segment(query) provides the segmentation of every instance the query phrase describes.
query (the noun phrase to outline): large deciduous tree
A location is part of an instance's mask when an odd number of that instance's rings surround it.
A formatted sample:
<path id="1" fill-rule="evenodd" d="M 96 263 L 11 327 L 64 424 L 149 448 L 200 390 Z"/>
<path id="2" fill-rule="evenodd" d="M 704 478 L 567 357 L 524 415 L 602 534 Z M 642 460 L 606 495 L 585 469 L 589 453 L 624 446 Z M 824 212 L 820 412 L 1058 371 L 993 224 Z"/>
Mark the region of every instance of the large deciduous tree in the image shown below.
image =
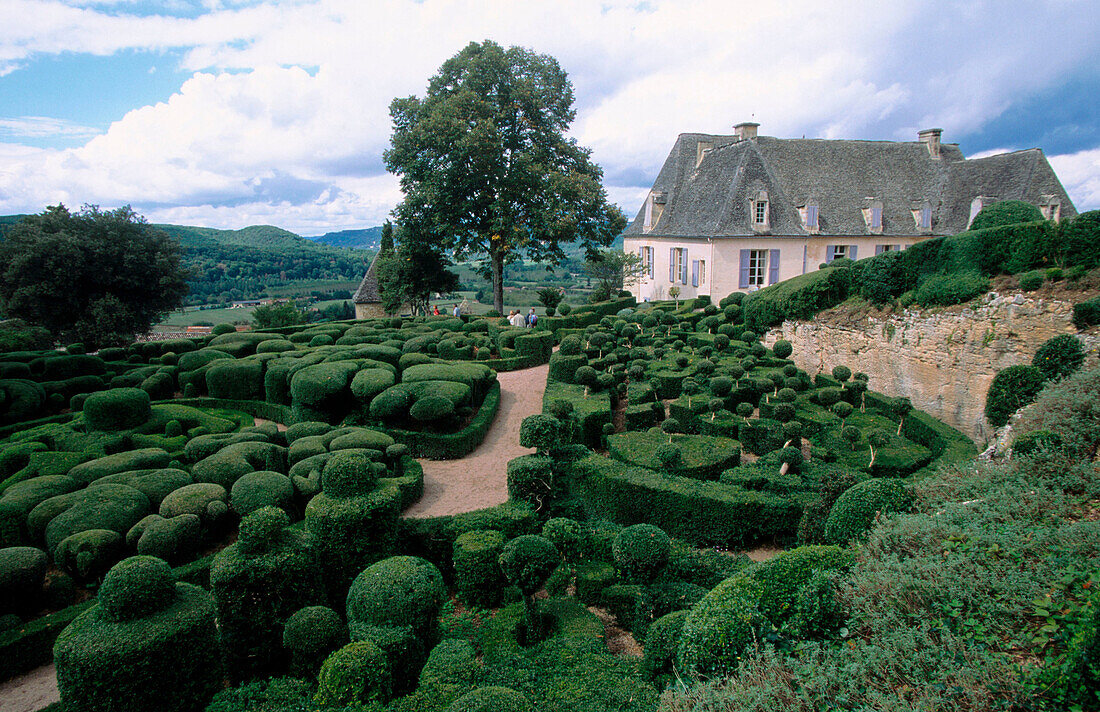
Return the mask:
<path id="1" fill-rule="evenodd" d="M 5 316 L 18 317 L 51 330 L 58 337 L 77 337 L 91 346 L 131 340 L 134 334 L 145 332 L 158 317 L 179 306 L 187 290 L 186 273 L 180 266 L 180 245 L 150 225 L 127 206 L 106 212 L 90 205 L 73 214 L 62 204 L 30 216 L 9 229 L 0 243 L 0 310 Z"/>
<path id="2" fill-rule="evenodd" d="M 565 255 L 561 244 L 579 239 L 590 252 L 609 244 L 626 224 L 621 211 L 609 204 L 601 184 L 602 172 L 590 159 L 590 152 L 564 135 L 574 117 L 572 85 L 554 58 L 514 46 L 506 50 L 492 41 L 471 44 L 445 63 L 430 81 L 425 97 L 396 98 L 389 107 L 394 126 L 390 148 L 384 155 L 387 168 L 400 177 L 405 198 L 395 212 L 403 226 L 437 238 L 460 258 L 483 256 L 492 279 L 494 308 L 503 312 L 503 266 L 520 255 L 538 261 L 560 261 Z"/>
<path id="3" fill-rule="evenodd" d="M 597 282 L 593 302 L 616 297 L 619 291 L 637 284 L 641 279 L 645 270 L 642 261 L 636 253 L 612 250 L 605 250 L 589 256 L 584 266 L 585 272 Z"/>

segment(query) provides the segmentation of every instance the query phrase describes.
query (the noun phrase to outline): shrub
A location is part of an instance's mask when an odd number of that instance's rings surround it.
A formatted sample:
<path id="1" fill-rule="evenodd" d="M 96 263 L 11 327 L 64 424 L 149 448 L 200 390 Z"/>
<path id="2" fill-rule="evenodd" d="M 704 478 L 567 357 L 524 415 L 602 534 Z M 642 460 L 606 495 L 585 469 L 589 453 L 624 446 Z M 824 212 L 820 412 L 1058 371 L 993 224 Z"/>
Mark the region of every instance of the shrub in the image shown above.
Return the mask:
<path id="1" fill-rule="evenodd" d="M 540 452 L 544 452 L 558 443 L 560 436 L 560 420 L 550 415 L 537 414 L 526 417 L 522 422 L 520 429 L 520 446 L 535 448 Z"/>
<path id="2" fill-rule="evenodd" d="M 102 529 L 90 529 L 75 533 L 62 540 L 53 550 L 53 556 L 59 568 L 75 579 L 83 581 L 95 581 L 123 556 L 123 537 L 119 532 Z"/>
<path id="3" fill-rule="evenodd" d="M 681 674 L 721 675 L 734 672 L 745 649 L 754 642 L 764 639 L 770 630 L 770 625 L 758 607 L 763 588 L 759 583 L 746 576 L 738 575 L 724 581 L 704 597 L 685 617 L 677 646 L 676 665 Z"/>
<path id="4" fill-rule="evenodd" d="M 357 372 L 352 379 L 351 384 L 352 395 L 363 404 L 368 404 L 378 395 L 395 384 L 396 380 L 395 374 L 391 370 L 380 368 L 367 368 Z"/>
<path id="5" fill-rule="evenodd" d="M 96 529 L 108 530 L 123 535 L 135 524 L 148 514 L 150 508 L 148 498 L 132 487 L 114 484 L 102 484 L 48 499 L 35 507 L 27 517 L 27 527 L 33 541 L 45 541 L 47 551 L 52 553 L 61 542 L 72 535 L 81 532 Z"/>
<path id="6" fill-rule="evenodd" d="M 294 507 L 294 489 L 289 477 L 281 473 L 270 471 L 256 471 L 242 476 L 233 485 L 230 492 L 229 507 L 240 516 L 244 517 L 261 508 L 270 506 L 277 507 L 288 513 L 292 512 Z"/>
<path id="7" fill-rule="evenodd" d="M 501 532 L 494 530 L 476 530 L 462 534 L 455 540 L 452 557 L 455 573 L 455 586 L 457 595 L 466 605 L 487 608 L 497 608 L 500 604 L 506 583 L 498 561 L 505 544 L 505 537 Z"/>
<path id="8" fill-rule="evenodd" d="M 994 377 L 986 396 L 985 415 L 993 426 L 1000 427 L 1006 424 L 1011 416 L 1019 409 L 1033 402 L 1042 388 L 1044 379 L 1042 371 L 1037 366 L 1020 365 L 1006 368 L 998 372 Z"/>
<path id="9" fill-rule="evenodd" d="M 235 681 L 271 675 L 284 667 L 281 644 L 286 620 L 301 607 L 322 603 L 325 598 L 320 569 L 308 536 L 302 532 L 285 528 L 290 521 L 284 511 L 274 507 L 263 507 L 242 519 L 238 542 L 216 554 L 210 570 L 211 589 L 217 602 L 219 624 L 228 672 Z"/>
<path id="10" fill-rule="evenodd" d="M 481 667 L 478 663 L 476 650 L 469 640 L 449 638 L 442 641 L 433 648 L 421 673 L 419 682 L 422 688 L 437 685 L 474 685 L 481 674 Z"/>
<path id="11" fill-rule="evenodd" d="M 552 542 L 567 563 L 575 563 L 580 560 L 582 551 L 582 541 L 584 533 L 581 524 L 572 519 L 558 517 L 547 520 L 542 529 L 542 536 Z"/>
<path id="12" fill-rule="evenodd" d="M 873 478 L 857 484 L 848 489 L 836 500 L 825 523 L 824 535 L 825 540 L 842 546 L 869 530 L 877 514 L 897 513 L 908 510 L 912 503 L 912 496 L 902 483 L 893 478 Z"/>
<path id="13" fill-rule="evenodd" d="M 198 516 L 208 524 L 211 520 L 210 505 L 214 502 L 228 503 L 228 493 L 225 487 L 215 483 L 194 483 L 177 489 L 164 498 L 159 509 L 160 517 L 169 518 L 184 514 L 190 514 Z"/>
<path id="14" fill-rule="evenodd" d="M 509 688 L 497 686 L 490 686 L 477 689 L 463 695 L 446 708 L 446 712 L 531 712 L 532 706 L 524 695 Z"/>
<path id="15" fill-rule="evenodd" d="M 1100 297 L 1078 303 L 1073 306 L 1073 322 L 1075 327 L 1080 330 L 1083 330 L 1100 323 Z"/>
<path id="16" fill-rule="evenodd" d="M 930 277 L 921 282 L 914 291 L 914 301 L 923 306 L 947 306 L 967 302 L 988 289 L 988 278 L 976 271 L 964 271 Z"/>
<path id="17" fill-rule="evenodd" d="M 75 619 L 58 637 L 54 647 L 59 693 L 66 708 L 91 711 L 200 710 L 223 684 L 213 599 L 204 590 L 190 584 L 176 583 L 168 565 L 151 557 L 132 557 L 115 566 L 108 574 L 99 592 L 99 602 Z"/>
<path id="18" fill-rule="evenodd" d="M 1034 291 L 1042 287 L 1045 276 L 1044 272 L 1040 270 L 1036 270 L 1019 275 L 1018 280 L 1019 288 L 1024 291 Z"/>
<path id="19" fill-rule="evenodd" d="M 374 702 L 385 703 L 391 695 L 392 679 L 386 655 L 377 645 L 369 641 L 360 641 L 348 644 L 330 655 L 321 666 L 314 702 L 318 707 L 349 707 Z"/>
<path id="20" fill-rule="evenodd" d="M 167 467 L 170 461 L 169 454 L 164 450 L 157 448 L 146 448 L 118 453 L 79 464 L 68 471 L 67 476 L 83 485 L 97 481 L 109 476 L 132 471 Z"/>
<path id="21" fill-rule="evenodd" d="M 259 400 L 264 398 L 264 384 L 263 363 L 257 360 L 235 360 L 216 360 L 212 362 L 205 374 L 207 391 L 211 397 L 238 400 Z"/>
<path id="22" fill-rule="evenodd" d="M 513 539 L 506 544 L 498 560 L 503 574 L 510 583 L 518 587 L 524 596 L 525 612 L 525 625 L 516 635 L 521 644 L 536 642 L 542 638 L 544 631 L 543 623 L 534 595 L 544 584 L 561 562 L 560 554 L 551 542 L 543 537 L 535 535 L 524 535 Z"/>
<path id="23" fill-rule="evenodd" d="M 409 414 L 414 421 L 427 423 L 449 419 L 455 415 L 455 404 L 446 398 L 434 396 L 427 396 L 416 401 L 410 409 Z"/>
<path id="24" fill-rule="evenodd" d="M 675 660 L 680 636 L 688 611 L 680 610 L 659 617 L 649 626 L 645 641 L 641 670 L 643 677 L 653 682 L 658 689 L 664 689 L 676 676 Z"/>
<path id="25" fill-rule="evenodd" d="M 209 482 L 218 484 L 228 489 L 243 475 L 258 470 L 287 471 L 287 449 L 269 442 L 239 442 L 227 446 L 198 462 L 192 468 L 192 477 L 197 482 Z"/>
<path id="26" fill-rule="evenodd" d="M 85 421 L 90 429 L 104 431 L 120 431 L 134 428 L 148 421 L 152 414 L 149 394 L 139 388 L 119 388 L 92 394 L 84 402 L 83 413 Z"/>
<path id="27" fill-rule="evenodd" d="M 542 455 L 523 455 L 507 462 L 507 485 L 510 499 L 532 505 L 538 511 L 548 504 L 552 490 L 553 478 L 550 458 Z"/>
<path id="28" fill-rule="evenodd" d="M 240 686 L 226 689 L 218 693 L 206 708 L 205 712 L 272 712 L 276 710 L 294 710 L 303 709 L 312 698 L 313 686 L 305 681 L 291 678 L 272 678 L 253 682 Z"/>
<path id="29" fill-rule="evenodd" d="M 1036 352 L 1032 364 L 1042 372 L 1044 380 L 1061 379 L 1079 370 L 1086 356 L 1079 340 L 1070 334 L 1062 334 L 1043 343 Z"/>
<path id="30" fill-rule="evenodd" d="M 971 223 L 969 230 L 973 231 L 1013 224 L 1036 222 L 1044 219 L 1039 209 L 1034 205 L 1023 201 L 1013 200 L 1008 200 L 995 203 L 981 210 Z"/>
<path id="31" fill-rule="evenodd" d="M 134 547 L 138 554 L 153 556 L 174 564 L 180 564 L 190 560 L 199 549 L 202 543 L 202 521 L 199 516 L 192 514 L 182 514 L 167 519 L 157 515 L 150 515 L 133 527 L 127 535 L 128 544 L 135 538 Z"/>
<path id="32" fill-rule="evenodd" d="M 667 534 L 658 527 L 648 524 L 637 524 L 623 529 L 616 537 L 613 544 L 613 552 L 617 568 L 622 579 L 629 583 L 643 584 L 650 583 L 668 562 L 670 547 L 670 540 Z"/>
<path id="33" fill-rule="evenodd" d="M 798 591 L 789 623 L 789 633 L 797 638 L 822 640 L 834 636 L 845 622 L 845 613 L 838 595 L 838 584 L 841 577 L 836 571 L 826 570 L 816 570 L 811 577 Z"/>
<path id="34" fill-rule="evenodd" d="M 35 547 L 9 547 L 0 549 L 0 614 L 16 612 L 26 612 L 39 606 L 47 569 L 47 553 Z"/>
<path id="35" fill-rule="evenodd" d="M 421 558 L 410 556 L 398 556 L 382 560 L 366 568 L 355 578 L 347 594 L 347 619 L 354 635 L 356 626 L 411 626 L 416 636 L 431 645 L 438 639 L 438 615 L 446 595 L 442 576 L 436 566 Z"/>
<path id="36" fill-rule="evenodd" d="M 781 339 L 775 342 L 772 349 L 775 357 L 782 359 L 788 358 L 793 352 L 793 348 L 789 341 Z"/>
<path id="37" fill-rule="evenodd" d="M 347 626 L 333 609 L 323 606 L 307 606 L 299 610 L 288 618 L 283 629 L 282 646 L 289 656 L 288 671 L 292 676 L 309 680 L 316 677 L 324 660 L 334 651 L 344 646 L 349 642 Z"/>

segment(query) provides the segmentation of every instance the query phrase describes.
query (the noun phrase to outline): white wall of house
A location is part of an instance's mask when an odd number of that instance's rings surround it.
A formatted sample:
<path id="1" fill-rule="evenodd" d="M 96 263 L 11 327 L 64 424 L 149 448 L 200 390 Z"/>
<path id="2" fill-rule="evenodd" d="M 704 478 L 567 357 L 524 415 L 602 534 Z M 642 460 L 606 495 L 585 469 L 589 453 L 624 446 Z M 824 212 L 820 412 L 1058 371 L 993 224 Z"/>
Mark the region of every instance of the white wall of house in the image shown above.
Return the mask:
<path id="1" fill-rule="evenodd" d="M 674 286 L 680 289 L 679 299 L 711 294 L 717 299 L 735 291 L 750 291 L 818 269 L 820 264 L 830 262 L 833 255 L 850 256 L 854 246 L 856 260 L 876 255 L 882 249 L 903 249 L 928 237 L 923 236 L 758 236 L 710 238 L 690 238 L 624 237 L 624 251 L 642 256 L 648 265 L 646 250 L 651 250 L 652 264 L 639 283 L 630 288 L 639 301 L 657 301 L 670 299 L 669 288 Z M 744 261 L 747 256 L 749 262 L 747 274 Z M 677 267 L 669 269 L 674 258 Z"/>

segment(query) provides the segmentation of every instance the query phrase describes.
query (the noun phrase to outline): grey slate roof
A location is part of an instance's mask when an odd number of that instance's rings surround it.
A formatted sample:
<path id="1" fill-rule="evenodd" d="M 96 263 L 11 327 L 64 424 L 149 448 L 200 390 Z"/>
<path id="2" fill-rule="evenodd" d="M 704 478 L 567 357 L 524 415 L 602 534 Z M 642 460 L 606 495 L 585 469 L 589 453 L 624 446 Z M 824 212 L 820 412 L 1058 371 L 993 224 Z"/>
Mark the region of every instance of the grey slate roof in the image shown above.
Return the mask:
<path id="1" fill-rule="evenodd" d="M 941 144 L 941 158 L 934 160 L 923 142 L 804 139 L 782 139 L 765 136 L 741 140 L 736 136 L 681 133 L 654 183 L 653 192 L 666 194 L 662 215 L 650 231 L 643 230 L 645 204 L 625 232 L 626 236 L 673 237 L 718 237 L 755 235 L 749 215 L 750 202 L 762 189 L 768 192 L 771 236 L 808 236 L 797 208 L 812 203 L 819 206 L 819 235 L 871 235 L 862 212 L 872 199 L 883 202 L 883 235 L 917 235 L 912 210 L 927 200 L 932 209 L 932 235 L 956 234 L 967 229 L 972 199 L 979 196 L 1000 200 L 1015 199 L 1040 204 L 1043 195 L 1053 195 L 1060 200 L 1062 218 L 1077 215 L 1072 203 L 1039 148 L 967 161 L 956 144 Z M 698 142 L 714 144 L 696 168 Z"/>
<path id="2" fill-rule="evenodd" d="M 356 292 L 353 297 L 353 302 L 358 304 L 373 303 L 381 303 L 379 284 L 376 267 L 379 254 L 376 254 L 373 259 Z"/>

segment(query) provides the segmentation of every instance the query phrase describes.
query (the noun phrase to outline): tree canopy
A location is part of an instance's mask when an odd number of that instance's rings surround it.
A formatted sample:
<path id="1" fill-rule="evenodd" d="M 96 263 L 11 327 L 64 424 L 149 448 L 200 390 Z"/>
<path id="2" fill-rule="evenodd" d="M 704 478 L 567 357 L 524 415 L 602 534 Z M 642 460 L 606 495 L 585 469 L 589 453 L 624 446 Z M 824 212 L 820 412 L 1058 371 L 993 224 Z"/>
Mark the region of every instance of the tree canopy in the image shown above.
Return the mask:
<path id="1" fill-rule="evenodd" d="M 561 244 L 580 239 L 589 251 L 608 245 L 626 224 L 621 211 L 607 202 L 600 168 L 590 160 L 590 151 L 563 135 L 574 118 L 572 85 L 555 59 L 518 46 L 505 49 L 489 41 L 472 43 L 446 62 L 430 81 L 425 97 L 396 98 L 389 107 L 394 126 L 390 149 L 384 155 L 387 168 L 399 176 L 405 198 L 395 211 L 402 225 L 439 241 L 460 257 L 484 256 L 492 279 L 494 308 L 503 311 L 503 264 L 522 255 L 536 261 L 558 261 L 565 257 Z"/>
<path id="2" fill-rule="evenodd" d="M 640 258 L 636 253 L 613 250 L 605 250 L 589 256 L 584 267 L 585 272 L 597 282 L 596 295 L 600 298 L 593 301 L 600 301 L 617 296 L 619 291 L 637 284 L 643 276 L 644 267 Z"/>
<path id="3" fill-rule="evenodd" d="M 390 228 L 391 241 L 387 252 L 385 241 L 378 258 L 377 275 L 382 306 L 387 314 L 397 314 L 406 303 L 410 305 L 414 314 L 426 314 L 432 292 L 445 293 L 453 291 L 458 285 L 458 276 L 447 269 L 451 264 L 436 239 L 420 231 L 402 228 L 396 231 Z M 396 232 L 397 244 L 395 249 L 392 240 Z"/>
<path id="4" fill-rule="evenodd" d="M 134 334 L 144 332 L 160 316 L 178 306 L 187 291 L 186 274 L 180 265 L 180 245 L 149 225 L 128 206 L 107 212 L 90 205 L 73 214 L 63 204 L 47 208 L 43 213 L 27 217 L 7 231 L 0 245 L 0 310 L 5 316 L 21 318 L 50 330 L 57 336 L 73 335 L 90 345 L 132 340 Z"/>

